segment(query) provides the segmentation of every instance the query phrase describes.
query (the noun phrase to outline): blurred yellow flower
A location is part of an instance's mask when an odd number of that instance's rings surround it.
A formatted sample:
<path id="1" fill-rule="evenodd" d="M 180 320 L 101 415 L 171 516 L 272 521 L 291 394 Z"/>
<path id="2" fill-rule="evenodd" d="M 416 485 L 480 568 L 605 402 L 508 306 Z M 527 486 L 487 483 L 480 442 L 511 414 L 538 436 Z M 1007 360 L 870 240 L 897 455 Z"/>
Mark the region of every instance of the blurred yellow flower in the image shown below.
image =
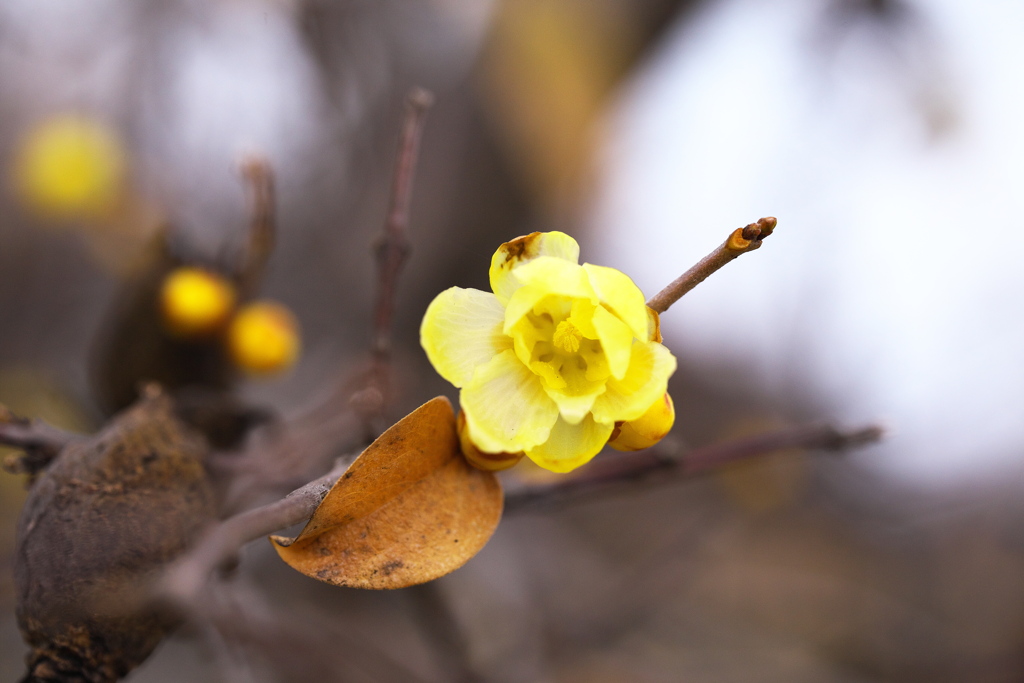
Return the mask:
<path id="1" fill-rule="evenodd" d="M 112 210 L 121 194 L 125 171 L 125 156 L 120 142 L 113 131 L 95 121 L 75 115 L 61 115 L 39 123 L 24 138 L 16 160 L 15 175 L 17 187 L 24 201 L 33 209 L 44 215 L 60 218 L 80 218 L 101 215 Z"/>
<path id="2" fill-rule="evenodd" d="M 493 256 L 489 273 L 492 293 L 454 287 L 439 294 L 428 308 L 421 326 L 421 343 L 437 372 L 461 390 L 460 399 L 469 441 L 482 453 L 503 454 L 499 459 L 514 464 L 513 454 L 522 452 L 543 468 L 565 473 L 589 461 L 602 449 L 618 426 L 640 418 L 665 396 L 668 378 L 676 369 L 676 360 L 660 342 L 657 314 L 646 306 L 643 294 L 630 278 L 615 269 L 578 263 L 579 246 L 570 236 L 557 232 L 530 234 L 502 245 Z"/>
<path id="3" fill-rule="evenodd" d="M 253 374 L 271 374 L 290 368 L 299 357 L 301 345 L 298 324 L 295 317 L 287 307 L 271 301 L 257 301 L 242 307 L 230 323 L 227 336 L 228 349 L 232 359 L 239 367 Z"/>
<path id="4" fill-rule="evenodd" d="M 235 306 L 236 295 L 234 286 L 223 275 L 195 267 L 182 267 L 174 270 L 164 279 L 160 295 L 161 310 L 165 327 L 168 331 L 178 337 L 189 338 L 208 336 L 220 330 L 227 321 Z"/>

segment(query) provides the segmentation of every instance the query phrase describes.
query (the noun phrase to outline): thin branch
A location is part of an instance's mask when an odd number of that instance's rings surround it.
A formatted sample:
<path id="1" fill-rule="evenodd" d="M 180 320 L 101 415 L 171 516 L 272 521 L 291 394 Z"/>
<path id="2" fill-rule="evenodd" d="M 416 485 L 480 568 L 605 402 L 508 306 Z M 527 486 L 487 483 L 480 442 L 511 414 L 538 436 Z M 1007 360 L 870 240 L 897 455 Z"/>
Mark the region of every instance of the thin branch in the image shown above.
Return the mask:
<path id="1" fill-rule="evenodd" d="M 357 672 L 359 680 L 424 682 L 419 673 L 355 629 L 346 628 L 346 621 L 335 613 L 325 616 L 301 605 L 287 604 L 275 606 L 266 600 L 263 591 L 243 578 L 229 583 L 221 582 L 205 591 L 200 598 L 188 605 L 188 613 L 193 624 L 206 633 L 209 628 L 216 633 L 216 639 L 246 655 L 251 663 L 255 657 L 260 660 L 257 669 L 260 673 L 281 674 L 288 680 L 348 680 Z"/>
<path id="2" fill-rule="evenodd" d="M 208 651 L 212 656 L 222 680 L 226 683 L 252 683 L 256 680 L 249 664 L 240 654 L 237 644 L 229 641 L 220 630 L 213 625 L 213 619 L 204 621 L 200 620 L 198 624 L 198 630 L 208 645 Z"/>
<path id="3" fill-rule="evenodd" d="M 383 429 L 383 410 L 390 401 L 391 380 L 390 375 L 392 321 L 394 316 L 398 279 L 411 250 L 407 229 L 410 199 L 421 137 L 427 111 L 433 103 L 433 95 L 422 88 L 414 88 L 407 97 L 405 118 L 394 173 L 390 205 L 382 236 L 375 245 L 378 279 L 376 295 L 371 363 L 368 370 L 351 396 L 349 403 L 362 417 L 366 441 L 372 441 Z"/>
<path id="4" fill-rule="evenodd" d="M 42 421 L 20 417 L 12 412 L 5 405 L 0 404 L 0 444 L 14 447 L 25 451 L 21 456 L 10 456 L 3 461 L 3 469 L 12 473 L 22 473 L 35 474 L 47 466 L 65 446 L 85 437 L 52 426 Z"/>
<path id="5" fill-rule="evenodd" d="M 506 495 L 505 513 L 553 505 L 629 488 L 646 483 L 658 483 L 705 474 L 728 463 L 769 454 L 789 448 L 800 448 L 812 450 L 839 451 L 868 445 L 881 439 L 883 432 L 880 427 L 871 426 L 848 432 L 841 432 L 829 425 L 819 426 L 812 425 L 781 430 L 722 442 L 694 449 L 680 456 L 671 456 L 652 449 L 598 461 L 574 477 L 547 484 L 526 486 Z"/>
<path id="6" fill-rule="evenodd" d="M 467 636 L 448 599 L 436 581 L 409 587 L 406 592 L 412 601 L 413 612 L 419 624 L 421 632 L 430 646 L 444 672 L 445 679 L 454 683 L 474 683 L 484 680 L 475 671 L 471 663 L 470 646 Z"/>
<path id="7" fill-rule="evenodd" d="M 245 160 L 241 166 L 241 172 L 249 187 L 250 201 L 250 218 L 249 240 L 239 274 L 239 288 L 243 297 L 251 296 L 262 278 L 266 264 L 274 248 L 276 240 L 274 178 L 272 169 L 266 159 L 254 156 Z"/>
<path id="8" fill-rule="evenodd" d="M 159 594 L 176 602 L 187 603 L 200 593 L 210 574 L 234 560 L 242 547 L 251 541 L 309 519 L 332 487 L 347 469 L 352 459 L 341 459 L 331 472 L 297 489 L 280 500 L 236 515 L 218 524 L 208 531 L 191 551 L 171 566 L 158 587 Z"/>
<path id="9" fill-rule="evenodd" d="M 756 222 L 735 230 L 725 242 L 649 300 L 647 306 L 659 313 L 663 313 L 673 304 L 712 274 L 742 254 L 758 249 L 764 239 L 772 233 L 778 221 L 773 217 L 764 217 Z"/>
<path id="10" fill-rule="evenodd" d="M 433 101 L 433 95 L 424 89 L 414 88 L 407 97 L 405 118 L 394 175 L 390 207 L 382 237 L 376 248 L 378 283 L 374 330 L 375 334 L 373 347 L 375 355 L 386 358 L 390 352 L 392 322 L 398 277 L 411 249 L 407 234 L 408 214 L 416 163 L 426 114 Z"/>

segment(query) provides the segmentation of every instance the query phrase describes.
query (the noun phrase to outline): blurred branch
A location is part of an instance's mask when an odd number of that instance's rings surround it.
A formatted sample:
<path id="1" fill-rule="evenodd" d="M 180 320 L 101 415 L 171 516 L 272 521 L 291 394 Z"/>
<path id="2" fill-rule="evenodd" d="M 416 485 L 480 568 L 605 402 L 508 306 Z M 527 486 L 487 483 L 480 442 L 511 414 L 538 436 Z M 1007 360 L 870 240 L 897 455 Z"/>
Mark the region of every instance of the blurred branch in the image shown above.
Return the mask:
<path id="1" fill-rule="evenodd" d="M 631 488 L 643 484 L 653 484 L 702 475 L 729 463 L 770 454 L 784 449 L 801 448 L 810 450 L 841 451 L 877 442 L 884 434 L 879 426 L 869 426 L 854 431 L 842 432 L 829 425 L 812 425 L 786 429 L 722 442 L 691 450 L 682 455 L 668 455 L 656 448 L 597 461 L 576 476 L 547 484 L 526 486 L 507 495 L 505 505 L 506 513 L 569 502 Z"/>
<path id="2" fill-rule="evenodd" d="M 649 300 L 647 306 L 659 313 L 663 313 L 673 304 L 712 274 L 741 255 L 760 248 L 762 241 L 772 233 L 778 222 L 775 217 L 766 217 L 734 231 L 725 242 Z"/>
<path id="3" fill-rule="evenodd" d="M 431 647 L 445 673 L 445 679 L 454 683 L 474 683 L 484 680 L 472 667 L 469 643 L 449 600 L 444 594 L 436 581 L 409 587 L 406 591 L 412 600 L 414 615 L 419 623 L 420 629 Z"/>
<path id="4" fill-rule="evenodd" d="M 241 166 L 241 172 L 249 187 L 251 200 L 249 240 L 239 275 L 239 287 L 243 297 L 250 297 L 261 279 L 267 262 L 274 248 L 276 239 L 274 178 L 272 169 L 265 158 L 254 156 L 245 160 Z"/>
<path id="5" fill-rule="evenodd" d="M 322 681 L 351 680 L 358 671 L 358 680 L 423 682 L 423 678 L 412 668 L 356 629 L 347 628 L 348 622 L 334 613 L 327 616 L 291 603 L 277 608 L 266 600 L 263 591 L 243 579 L 220 585 L 190 605 L 189 617 L 207 639 L 212 649 L 228 647 L 243 656 L 237 661 L 223 661 L 227 673 L 252 676 L 253 670 L 245 659 L 260 658 L 259 673 L 274 673 L 273 680 Z"/>
<path id="6" fill-rule="evenodd" d="M 375 248 L 378 274 L 371 363 L 369 371 L 353 380 L 344 381 L 302 416 L 286 425 L 284 433 L 271 434 L 267 443 L 251 445 L 241 457 L 216 458 L 217 470 L 236 470 L 226 499 L 229 510 L 245 499 L 323 465 L 324 456 L 337 452 L 335 444 L 352 440 L 349 436 L 362 430 L 361 440 L 369 444 L 383 429 L 380 420 L 389 392 L 391 332 L 398 278 L 410 251 L 407 233 L 409 206 L 418 152 L 426 114 L 433 101 L 433 95 L 417 87 L 407 96 L 405 117 L 396 163 L 389 210 L 382 235 Z M 251 249 L 243 277 L 257 278 L 273 242 L 273 223 L 272 173 L 264 160 L 250 160 L 242 169 L 253 188 L 254 205 Z"/>
<path id="7" fill-rule="evenodd" d="M 235 560 L 241 548 L 251 541 L 279 530 L 308 520 L 353 459 L 341 457 L 329 473 L 295 490 L 279 500 L 235 515 L 209 529 L 191 551 L 171 565 L 155 587 L 151 598 L 167 600 L 194 613 L 195 604 L 202 601 L 214 572 Z M 348 394 L 345 408 L 355 407 L 366 425 L 383 408 L 391 341 L 391 330 L 397 281 L 409 251 L 407 232 L 408 210 L 417 155 L 426 112 L 432 101 L 431 94 L 418 89 L 410 93 L 395 172 L 391 203 L 382 238 L 377 247 L 378 284 L 373 347 L 373 370 L 355 392 Z M 284 433 L 268 432 L 268 443 L 251 445 L 235 465 L 250 469 L 255 480 L 243 489 L 268 489 L 273 482 L 260 455 L 290 455 L 294 465 L 310 464 L 299 445 L 307 442 L 307 429 L 292 428 L 320 417 L 344 430 L 351 424 L 352 410 L 338 409 L 339 392 L 332 392 L 324 403 L 294 425 L 284 425 Z M 272 181 L 269 167 L 262 161 L 250 161 L 243 169 L 253 188 L 254 205 L 251 243 L 242 275 L 243 282 L 256 283 L 273 243 L 272 204 Z M 230 474 L 232 458 L 215 459 L 218 468 Z M 337 413 L 342 413 L 342 419 L 331 420 Z M 366 396 L 376 391 L 376 401 Z"/>
<path id="8" fill-rule="evenodd" d="M 84 437 L 52 426 L 41 421 L 18 416 L 0 403 L 0 444 L 11 446 L 25 451 L 21 456 L 10 456 L 3 461 L 3 469 L 9 472 L 35 474 L 47 466 L 65 446 Z"/>

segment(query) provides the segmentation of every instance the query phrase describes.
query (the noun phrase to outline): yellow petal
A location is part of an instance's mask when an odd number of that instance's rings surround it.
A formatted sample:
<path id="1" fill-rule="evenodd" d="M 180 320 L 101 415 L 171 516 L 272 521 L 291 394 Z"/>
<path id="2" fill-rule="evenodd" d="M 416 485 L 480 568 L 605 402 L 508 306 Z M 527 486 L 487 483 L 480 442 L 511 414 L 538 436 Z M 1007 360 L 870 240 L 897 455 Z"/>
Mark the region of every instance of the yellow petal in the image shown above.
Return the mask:
<path id="1" fill-rule="evenodd" d="M 606 391 L 607 375 L 598 380 L 590 379 L 589 367 L 585 362 L 586 356 L 582 354 L 556 357 L 558 384 L 547 381 L 544 382 L 544 388 L 550 398 L 557 403 L 561 417 L 571 424 L 578 424 L 591 410 L 596 398 Z M 583 347 L 598 346 L 598 342 L 586 340 Z M 543 363 L 535 363 L 530 367 L 536 372 Z"/>
<path id="2" fill-rule="evenodd" d="M 510 330 L 510 335 L 513 340 L 513 348 L 521 361 L 528 366 L 542 353 L 551 351 L 553 346 L 550 341 L 554 325 L 543 319 L 539 319 L 535 316 L 523 316 Z M 538 344 L 542 345 L 538 351 Z"/>
<path id="3" fill-rule="evenodd" d="M 592 410 L 593 416 L 597 421 L 609 424 L 637 419 L 666 391 L 668 379 L 676 368 L 676 360 L 669 350 L 662 345 L 655 342 L 635 342 L 633 346 L 629 368 L 622 380 L 608 379 L 606 392 L 597 398 Z"/>
<path id="4" fill-rule="evenodd" d="M 601 305 L 595 309 L 592 321 L 593 326 L 596 331 L 613 377 L 621 380 L 625 375 L 630 363 L 634 334 L 627 325 Z"/>
<path id="5" fill-rule="evenodd" d="M 638 339 L 646 339 L 648 332 L 648 313 L 643 293 L 627 275 L 613 268 L 593 265 L 588 263 L 582 266 L 587 275 L 591 286 L 600 302 L 604 304 L 627 325 Z"/>
<path id="6" fill-rule="evenodd" d="M 585 378 L 587 381 L 604 383 L 611 375 L 607 357 L 601 344 L 599 341 L 586 339 L 581 345 L 579 354 L 582 357 L 586 364 Z"/>
<path id="7" fill-rule="evenodd" d="M 606 425 L 595 422 L 592 417 L 588 416 L 578 424 L 572 425 L 560 417 L 551 430 L 549 438 L 545 442 L 534 448 L 526 451 L 527 456 L 540 467 L 556 472 L 568 472 L 586 463 L 602 450 L 613 430 L 613 424 Z"/>
<path id="8" fill-rule="evenodd" d="M 463 387 L 472 380 L 475 369 L 490 361 L 497 355 L 512 346 L 512 340 L 502 332 L 504 309 L 493 294 L 477 290 L 453 287 L 439 294 L 426 310 L 420 331 L 421 343 L 431 363 L 440 375 L 457 387 Z"/>
<path id="9" fill-rule="evenodd" d="M 545 394 L 541 379 L 522 363 L 512 349 L 504 351 L 477 370 L 472 381 L 461 391 L 460 400 L 474 442 L 480 450 L 493 453 L 522 451 L 545 441 L 558 415 L 558 406 Z"/>
<path id="10" fill-rule="evenodd" d="M 533 312 L 550 294 L 545 288 L 532 286 L 521 286 L 514 294 L 508 302 L 503 312 L 504 316 L 504 323 L 503 332 L 508 335 L 512 335 L 517 325 L 529 313 Z"/>
<path id="11" fill-rule="evenodd" d="M 555 317 L 557 321 L 569 315 L 572 298 L 596 298 L 583 270 L 580 266 L 557 258 L 541 256 L 517 268 L 515 274 L 521 284 L 508 301 L 505 313 L 505 333 L 510 334 L 513 326 L 526 314 L 542 306 L 557 307 L 553 302 L 561 302 L 564 310 Z"/>
<path id="12" fill-rule="evenodd" d="M 504 305 L 520 285 L 517 274 L 513 273 L 519 266 L 540 256 L 551 256 L 577 265 L 579 254 L 579 246 L 573 238 L 558 231 L 545 233 L 536 232 L 516 239 L 501 245 L 492 258 L 489 274 L 491 289 Z"/>
<path id="13" fill-rule="evenodd" d="M 572 395 L 563 390 L 552 389 L 545 385 L 545 389 L 549 397 L 557 404 L 561 418 L 567 422 L 574 425 L 580 423 L 590 412 L 598 396 L 605 392 L 605 387 L 597 384 L 592 392 L 586 394 Z"/>
<path id="14" fill-rule="evenodd" d="M 576 299 L 572 301 L 571 314 L 570 316 L 576 326 L 584 337 L 595 340 L 599 338 L 592 321 L 595 310 L 598 304 L 587 299 Z"/>

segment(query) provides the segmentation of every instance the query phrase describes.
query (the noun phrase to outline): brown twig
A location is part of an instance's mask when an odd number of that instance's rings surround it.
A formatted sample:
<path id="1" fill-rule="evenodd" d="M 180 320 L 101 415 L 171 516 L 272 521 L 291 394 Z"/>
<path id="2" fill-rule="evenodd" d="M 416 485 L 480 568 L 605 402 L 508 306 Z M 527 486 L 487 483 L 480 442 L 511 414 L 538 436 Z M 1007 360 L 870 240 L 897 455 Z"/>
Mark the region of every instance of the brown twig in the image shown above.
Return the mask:
<path id="1" fill-rule="evenodd" d="M 5 405 L 0 404 L 0 444 L 14 447 L 23 450 L 23 455 L 7 457 L 3 463 L 3 469 L 12 473 L 22 473 L 35 474 L 47 466 L 65 446 L 84 437 L 52 426 L 42 421 L 20 417 L 12 412 Z"/>
<path id="2" fill-rule="evenodd" d="M 848 432 L 841 432 L 830 426 L 812 425 L 781 430 L 722 442 L 694 449 L 680 456 L 671 456 L 653 449 L 597 461 L 574 477 L 547 484 L 527 486 L 506 495 L 505 512 L 510 513 L 538 507 L 544 507 L 628 488 L 641 483 L 657 483 L 704 474 L 726 464 L 791 448 L 837 451 L 863 446 L 878 441 L 884 433 L 880 427 L 872 426 Z"/>
<path id="3" fill-rule="evenodd" d="M 157 589 L 158 596 L 176 603 L 187 603 L 200 593 L 211 573 L 235 559 L 240 549 L 249 542 L 279 530 L 308 520 L 327 494 L 351 463 L 351 458 L 344 458 L 327 474 L 297 489 L 278 501 L 243 512 L 217 524 L 205 534 L 191 551 L 172 565 L 165 574 Z"/>
<path id="4" fill-rule="evenodd" d="M 778 221 L 773 217 L 764 217 L 756 222 L 735 230 L 725 242 L 649 300 L 647 306 L 659 313 L 663 313 L 673 304 L 712 274 L 740 255 L 760 248 L 762 241 L 772 233 Z"/>
<path id="5" fill-rule="evenodd" d="M 245 160 L 241 166 L 241 172 L 249 187 L 250 199 L 250 220 L 249 239 L 238 276 L 240 292 L 243 298 L 252 296 L 262 277 L 267 262 L 274 248 L 276 239 L 274 178 L 272 170 L 266 159 L 254 156 Z"/>
<path id="6" fill-rule="evenodd" d="M 370 441 L 383 430 L 382 412 L 390 400 L 390 361 L 392 322 L 394 315 L 398 278 L 411 250 L 408 234 L 408 215 L 417 158 L 426 114 L 433 101 L 433 94 L 421 88 L 414 88 L 407 97 L 405 118 L 396 161 L 389 209 L 382 234 L 375 246 L 378 278 L 375 307 L 371 363 L 368 371 L 350 398 L 350 404 L 362 416 L 366 440 Z"/>
<path id="7" fill-rule="evenodd" d="M 394 175 L 390 206 L 382 237 L 376 247 L 378 274 L 378 286 L 375 313 L 373 350 L 375 354 L 386 358 L 390 351 L 392 322 L 398 277 L 411 249 L 407 233 L 409 207 L 416 163 L 426 114 L 433 101 L 432 93 L 420 88 L 415 88 L 408 94 L 406 102 L 406 113 Z"/>

